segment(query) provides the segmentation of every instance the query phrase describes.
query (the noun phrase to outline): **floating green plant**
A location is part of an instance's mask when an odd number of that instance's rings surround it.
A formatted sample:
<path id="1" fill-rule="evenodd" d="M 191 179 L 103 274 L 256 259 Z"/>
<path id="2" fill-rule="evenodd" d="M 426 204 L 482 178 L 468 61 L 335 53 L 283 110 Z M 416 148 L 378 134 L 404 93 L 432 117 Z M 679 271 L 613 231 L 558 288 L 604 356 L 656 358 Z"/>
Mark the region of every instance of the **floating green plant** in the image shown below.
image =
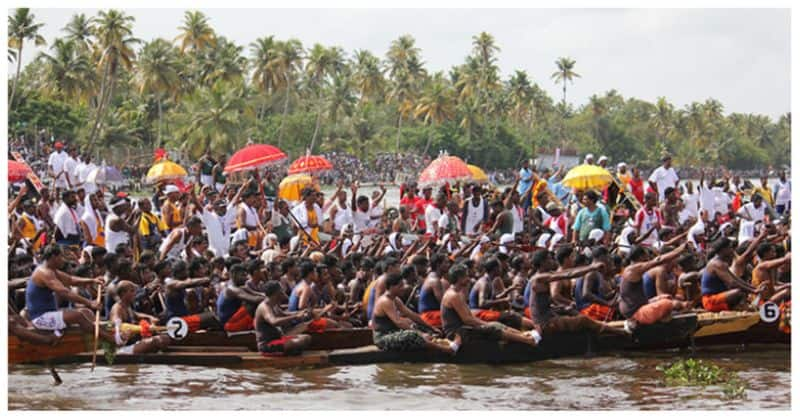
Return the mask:
<path id="1" fill-rule="evenodd" d="M 746 384 L 734 373 L 726 370 L 712 363 L 690 358 L 670 364 L 663 364 L 656 369 L 664 373 L 665 383 L 670 386 L 695 386 L 704 387 L 712 385 L 721 385 L 724 399 L 746 399 Z"/>

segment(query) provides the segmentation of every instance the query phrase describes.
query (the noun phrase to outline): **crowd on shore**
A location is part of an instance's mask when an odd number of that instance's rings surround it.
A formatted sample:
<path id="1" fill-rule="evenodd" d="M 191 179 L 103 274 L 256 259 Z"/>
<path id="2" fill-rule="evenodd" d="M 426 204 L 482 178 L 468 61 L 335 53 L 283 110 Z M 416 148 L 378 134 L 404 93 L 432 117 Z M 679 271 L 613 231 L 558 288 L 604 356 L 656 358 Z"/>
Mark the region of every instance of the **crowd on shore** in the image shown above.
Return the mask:
<path id="1" fill-rule="evenodd" d="M 173 317 L 181 317 L 191 330 L 253 331 L 262 353 L 297 353 L 310 344 L 309 335 L 331 329 L 372 327 L 376 346 L 385 350 L 433 349 L 451 353 L 458 351 L 465 332 L 535 346 L 557 332 L 582 331 L 626 334 L 688 310 L 720 311 L 756 308 L 767 301 L 781 306 L 781 329 L 789 331 L 790 305 L 791 181 L 783 170 L 772 188 L 764 175 L 756 185 L 724 170 L 699 170 L 699 182 L 682 181 L 668 156 L 646 176 L 638 167 L 619 162 L 613 170 L 607 157 L 586 156 L 585 163 L 610 169 L 615 181 L 594 189 L 577 190 L 563 185 L 564 167 L 537 170 L 524 161 L 507 188 L 465 181 L 418 185 L 411 179 L 402 184 L 399 206 L 385 205 L 384 187 L 369 196 L 359 193 L 359 180 L 392 178 L 388 165 L 419 172 L 427 160 L 411 155 L 380 154 L 374 167 L 367 169 L 353 156 L 329 153 L 338 174 L 330 178 L 338 189 L 328 196 L 317 187 L 304 188 L 300 202 L 277 199 L 275 173 L 258 169 L 239 184 L 212 171 L 188 178 L 185 184 L 158 183 L 151 198 L 132 198 L 124 188 L 111 193 L 105 186 L 86 182 L 81 170 L 95 161 L 69 144 L 57 143 L 43 166 L 31 164 L 46 184 L 38 190 L 30 181 L 9 190 L 9 331 L 22 339 L 53 344 L 68 325 L 92 332 L 95 311 L 115 327 L 101 330 L 102 338 L 118 345 L 121 353 L 145 353 L 168 347 L 171 338 L 147 331 Z M 611 320 L 625 320 L 623 328 L 607 327 Z"/>

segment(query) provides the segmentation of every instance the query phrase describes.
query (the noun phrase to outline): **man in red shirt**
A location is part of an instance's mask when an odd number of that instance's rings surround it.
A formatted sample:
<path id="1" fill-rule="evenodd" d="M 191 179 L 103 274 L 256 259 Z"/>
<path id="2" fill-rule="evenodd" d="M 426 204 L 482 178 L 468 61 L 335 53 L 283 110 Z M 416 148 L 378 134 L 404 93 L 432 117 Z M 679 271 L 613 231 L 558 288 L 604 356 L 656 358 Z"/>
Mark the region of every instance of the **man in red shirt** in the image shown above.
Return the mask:
<path id="1" fill-rule="evenodd" d="M 633 167 L 632 172 L 633 176 L 628 183 L 629 189 L 632 195 L 638 200 L 640 204 L 644 204 L 644 184 L 643 180 L 640 175 L 639 167 Z"/>
<path id="2" fill-rule="evenodd" d="M 417 187 L 415 183 L 410 183 L 405 190 L 405 196 L 400 201 L 400 205 L 406 206 L 411 220 L 412 226 L 415 220 L 417 223 L 417 231 L 425 228 L 424 213 L 425 215 L 425 201 L 420 197 L 416 195 Z"/>

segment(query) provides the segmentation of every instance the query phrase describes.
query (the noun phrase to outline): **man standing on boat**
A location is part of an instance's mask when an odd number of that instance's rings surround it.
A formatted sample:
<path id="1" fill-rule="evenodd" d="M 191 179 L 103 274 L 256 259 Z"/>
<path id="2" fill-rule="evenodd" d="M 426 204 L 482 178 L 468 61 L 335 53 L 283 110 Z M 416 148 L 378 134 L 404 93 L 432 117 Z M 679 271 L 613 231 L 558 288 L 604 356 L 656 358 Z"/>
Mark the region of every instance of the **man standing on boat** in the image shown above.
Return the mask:
<path id="1" fill-rule="evenodd" d="M 61 270 L 64 264 L 63 251 L 57 246 L 52 245 L 45 248 L 42 255 L 44 263 L 35 270 L 27 284 L 25 294 L 27 316 L 36 329 L 54 331 L 56 335 L 60 335 L 62 330 L 71 325 L 76 325 L 85 333 L 94 333 L 93 311 L 102 309 L 101 303 L 89 300 L 70 290 L 71 286 L 88 286 L 103 285 L 105 280 L 101 277 L 93 278 L 85 278 L 69 275 Z M 69 308 L 58 309 L 57 298 L 87 307 L 76 309 Z M 124 343 L 115 339 L 114 335 L 101 328 L 100 336 L 109 342 L 116 342 L 118 346 Z"/>

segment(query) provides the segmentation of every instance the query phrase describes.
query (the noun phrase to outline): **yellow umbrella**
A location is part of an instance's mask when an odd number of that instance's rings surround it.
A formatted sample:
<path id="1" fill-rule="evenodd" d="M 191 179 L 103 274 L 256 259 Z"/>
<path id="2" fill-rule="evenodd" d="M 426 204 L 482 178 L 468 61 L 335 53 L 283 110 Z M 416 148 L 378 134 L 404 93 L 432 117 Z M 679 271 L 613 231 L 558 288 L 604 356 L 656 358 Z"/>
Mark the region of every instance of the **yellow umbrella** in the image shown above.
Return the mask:
<path id="1" fill-rule="evenodd" d="M 315 189 L 319 190 L 318 185 L 315 185 L 312 176 L 302 173 L 288 176 L 282 180 L 279 186 L 279 192 L 278 194 L 279 198 L 289 201 L 299 201 L 301 197 L 300 193 L 306 186 L 313 185 Z"/>
<path id="2" fill-rule="evenodd" d="M 562 181 L 563 185 L 580 190 L 593 189 L 601 189 L 613 182 L 613 178 L 608 171 L 596 165 L 584 164 L 572 168 L 566 175 Z"/>
<path id="3" fill-rule="evenodd" d="M 153 183 L 170 180 L 181 179 L 187 176 L 187 173 L 185 169 L 176 163 L 170 161 L 164 160 L 153 165 L 148 171 L 146 178 L 146 183 Z"/>
<path id="4" fill-rule="evenodd" d="M 476 182 L 483 183 L 488 183 L 489 179 L 487 175 L 480 167 L 473 165 L 468 164 L 467 166 L 472 176 L 472 180 Z"/>

